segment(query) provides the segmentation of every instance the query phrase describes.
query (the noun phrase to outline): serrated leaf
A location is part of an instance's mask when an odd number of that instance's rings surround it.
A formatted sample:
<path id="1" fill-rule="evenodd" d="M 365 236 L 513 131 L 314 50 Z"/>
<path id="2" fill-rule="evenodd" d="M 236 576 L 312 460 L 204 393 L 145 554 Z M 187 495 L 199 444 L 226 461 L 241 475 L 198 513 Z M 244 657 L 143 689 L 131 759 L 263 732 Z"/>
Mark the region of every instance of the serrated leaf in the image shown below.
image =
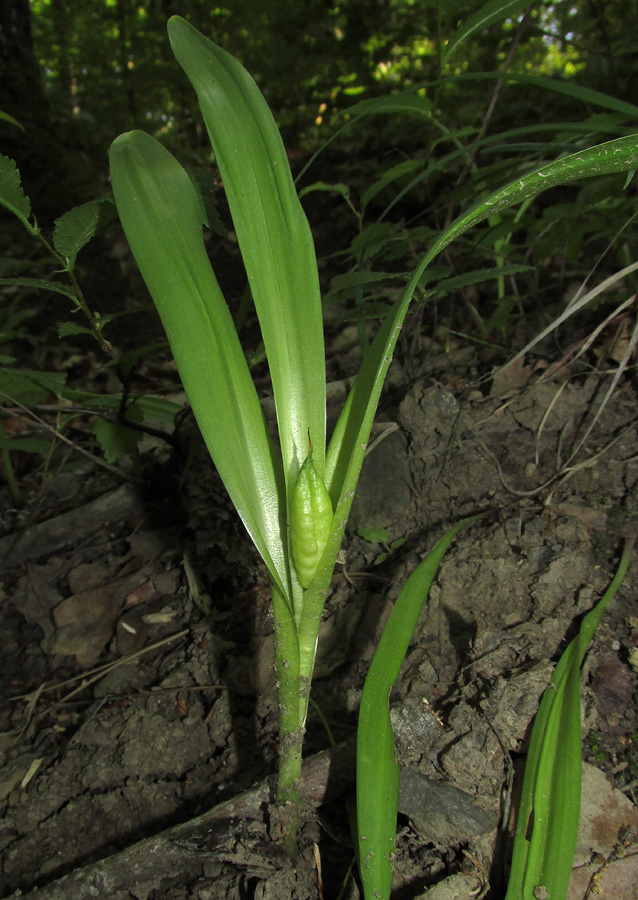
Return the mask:
<path id="1" fill-rule="evenodd" d="M 199 167 L 195 168 L 185 168 L 195 188 L 200 200 L 202 215 L 202 223 L 221 237 L 227 237 L 227 229 L 220 216 L 215 194 L 218 187 L 213 173 L 208 169 Z"/>
<path id="2" fill-rule="evenodd" d="M 350 197 L 350 190 L 349 186 L 343 183 L 329 183 L 322 181 L 317 181 L 299 191 L 299 197 L 300 199 L 309 194 L 316 191 L 327 192 L 335 192 L 341 194 L 347 201 Z"/>
<path id="3" fill-rule="evenodd" d="M 387 303 L 368 301 L 359 306 L 351 309 L 346 312 L 339 315 L 329 317 L 328 321 L 332 323 L 346 323 L 366 321 L 372 319 L 382 319 L 392 312 L 392 306 Z"/>
<path id="4" fill-rule="evenodd" d="M 30 228 L 28 220 L 31 210 L 29 198 L 25 195 L 21 185 L 21 179 L 15 161 L 5 156 L 0 153 L 0 203 L 10 210 L 26 225 Z"/>
<path id="5" fill-rule="evenodd" d="M 60 339 L 81 334 L 87 334 L 93 337 L 95 337 L 94 333 L 88 328 L 84 326 L 81 326 L 74 322 L 68 321 L 59 324 L 57 332 Z"/>
<path id="6" fill-rule="evenodd" d="M 72 209 L 56 220 L 53 236 L 53 243 L 57 252 L 68 260 L 69 267 L 73 268 L 77 254 L 101 228 L 117 217 L 117 211 L 113 202 L 109 197 L 101 200 L 90 201 Z"/>
<path id="7" fill-rule="evenodd" d="M 137 447 L 142 436 L 141 432 L 102 418 L 95 423 L 93 430 L 108 463 L 115 463 L 125 456 L 133 456 L 137 451 Z"/>
<path id="8" fill-rule="evenodd" d="M 75 302 L 76 298 L 72 289 L 66 285 L 41 279 L 26 278 L 0 279 L 0 284 L 12 285 L 45 290 L 64 295 Z"/>

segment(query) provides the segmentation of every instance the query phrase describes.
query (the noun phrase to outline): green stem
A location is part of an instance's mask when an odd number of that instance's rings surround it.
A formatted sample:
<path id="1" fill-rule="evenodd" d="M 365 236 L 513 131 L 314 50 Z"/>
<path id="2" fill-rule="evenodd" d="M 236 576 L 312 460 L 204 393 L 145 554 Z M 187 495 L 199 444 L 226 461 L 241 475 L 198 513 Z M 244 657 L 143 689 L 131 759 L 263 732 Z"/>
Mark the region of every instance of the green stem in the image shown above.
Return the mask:
<path id="1" fill-rule="evenodd" d="M 78 307 L 84 313 L 94 337 L 100 345 L 102 350 L 112 357 L 114 356 L 113 350 L 105 340 L 98 325 L 99 317 L 91 312 L 71 266 L 65 258 L 59 254 L 47 240 L 38 228 L 36 231 L 32 232 L 41 242 L 54 260 L 60 264 L 69 278 L 75 297 L 75 301 Z"/>
<path id="2" fill-rule="evenodd" d="M 275 645 L 280 723 L 279 728 L 279 766 L 276 798 L 272 824 L 274 835 L 291 855 L 295 856 L 297 851 L 297 833 L 299 814 L 299 781 L 301 773 L 303 737 L 304 733 L 301 703 L 299 646 L 296 626 L 291 608 L 277 587 L 273 584 L 272 592 L 275 627 Z"/>

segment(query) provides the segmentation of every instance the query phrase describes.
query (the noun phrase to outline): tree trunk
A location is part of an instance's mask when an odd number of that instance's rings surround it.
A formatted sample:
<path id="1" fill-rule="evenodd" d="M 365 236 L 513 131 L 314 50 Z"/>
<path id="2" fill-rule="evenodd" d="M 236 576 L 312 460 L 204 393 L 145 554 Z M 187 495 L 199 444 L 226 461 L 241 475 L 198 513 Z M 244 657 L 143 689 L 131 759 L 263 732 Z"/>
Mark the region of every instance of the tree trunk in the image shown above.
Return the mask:
<path id="1" fill-rule="evenodd" d="M 63 147 L 56 135 L 50 119 L 48 106 L 33 49 L 29 0 L 3 0 L 0 4 L 0 110 L 16 119 L 24 130 L 0 119 L 0 152 L 15 160 L 21 173 L 23 186 L 31 200 L 34 215 L 47 222 L 91 196 L 87 162 Z"/>

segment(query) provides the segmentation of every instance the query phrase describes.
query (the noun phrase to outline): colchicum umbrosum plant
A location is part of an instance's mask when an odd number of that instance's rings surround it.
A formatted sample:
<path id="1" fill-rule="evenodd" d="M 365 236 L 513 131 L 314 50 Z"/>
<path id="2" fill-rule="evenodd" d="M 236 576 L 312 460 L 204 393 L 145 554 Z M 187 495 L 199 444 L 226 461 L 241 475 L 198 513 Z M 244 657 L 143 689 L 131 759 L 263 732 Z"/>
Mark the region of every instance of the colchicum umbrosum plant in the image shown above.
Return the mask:
<path id="1" fill-rule="evenodd" d="M 426 253 L 403 292 L 384 319 L 365 357 L 329 443 L 326 447 L 326 385 L 321 299 L 313 239 L 292 180 L 285 150 L 271 112 L 253 79 L 235 59 L 204 37 L 185 20 L 174 16 L 167 25 L 172 49 L 196 91 L 226 193 L 264 343 L 276 407 L 277 439 L 269 432 L 231 314 L 209 262 L 202 236 L 202 208 L 197 191 L 185 170 L 161 144 L 143 132 L 132 132 L 115 139 L 109 156 L 113 189 L 122 225 L 167 332 L 181 378 L 209 452 L 235 506 L 268 569 L 274 614 L 280 723 L 280 757 L 275 814 L 276 832 L 289 850 L 295 851 L 303 737 L 321 615 L 356 487 L 381 389 L 410 300 L 428 265 L 444 247 L 475 224 L 560 182 L 630 168 L 638 163 L 638 144 L 634 138 L 622 138 L 560 159 L 526 174 L 478 202 L 449 225 Z"/>

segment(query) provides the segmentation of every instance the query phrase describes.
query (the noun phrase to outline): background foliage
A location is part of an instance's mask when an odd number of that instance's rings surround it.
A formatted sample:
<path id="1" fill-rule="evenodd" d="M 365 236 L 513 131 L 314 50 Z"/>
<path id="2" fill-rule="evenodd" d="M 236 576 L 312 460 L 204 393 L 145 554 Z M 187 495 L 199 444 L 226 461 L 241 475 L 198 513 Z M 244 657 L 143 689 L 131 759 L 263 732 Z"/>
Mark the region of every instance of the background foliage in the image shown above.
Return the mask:
<path id="1" fill-rule="evenodd" d="M 110 196 L 106 149 L 119 132 L 138 127 L 158 137 L 186 166 L 206 166 L 204 194 L 220 206 L 209 211 L 211 254 L 225 259 L 219 276 L 233 311 L 239 305 L 245 282 L 230 221 L 193 92 L 172 58 L 165 32 L 168 16 L 179 13 L 242 61 L 262 88 L 280 126 L 294 174 L 298 175 L 314 152 L 337 135 L 298 182 L 318 250 L 326 317 L 338 327 L 355 320 L 362 346 L 437 233 L 478 196 L 551 159 L 636 130 L 638 107 L 632 105 L 638 55 L 638 2 L 493 2 L 499 14 L 487 27 L 477 27 L 452 47 L 450 40 L 486 3 L 424 0 L 310 0 L 302 5 L 288 0 L 232 0 L 217 6 L 194 0 L 7 0 L 0 7 L 0 111 L 16 119 L 22 127 L 0 119 L 0 151 L 16 161 L 38 223 L 51 238 L 54 220 L 75 205 Z M 546 192 L 541 198 L 495 217 L 448 248 L 417 289 L 416 300 L 427 298 L 432 332 L 449 343 L 460 333 L 502 354 L 557 315 L 597 264 L 596 280 L 636 260 L 635 185 L 620 174 Z M 79 255 L 79 274 L 90 307 L 101 315 L 106 337 L 121 353 L 162 342 L 158 322 L 118 331 L 109 318 L 132 306 L 130 283 L 121 284 L 115 225 L 102 245 L 98 240 Z M 54 369 L 60 364 L 41 342 L 69 318 L 64 299 L 3 287 L 0 327 L 10 340 L 28 341 L 33 364 Z M 36 274 L 53 282 L 64 280 L 58 268 L 37 258 L 38 272 L 24 271 L 34 260 L 23 235 L 2 242 L 2 275 Z M 400 352 L 415 351 L 421 314 L 417 305 Z M 259 359 L 259 336 L 248 318 L 245 348 Z M 14 234 L 15 223 L 0 211 L 0 224 Z M 133 290 L 139 305 L 147 300 L 138 283 Z M 30 313 L 18 326 L 11 324 L 22 308 Z M 349 373 L 347 358 L 331 377 Z M 130 360 L 117 369 L 129 373 Z"/>
<path id="2" fill-rule="evenodd" d="M 301 5 L 290 0 L 231 0 L 219 6 L 196 0 L 31 0 L 35 56 L 43 76 L 53 117 L 70 135 L 103 149 L 114 133 L 134 127 L 163 130 L 189 139 L 194 147 L 204 143 L 190 90 L 172 63 L 165 35 L 167 17 L 177 12 L 240 59 L 254 76 L 291 138 L 311 140 L 328 135 L 330 115 L 352 104 L 354 98 L 376 97 L 450 73 L 501 70 L 524 15 L 525 25 L 509 68 L 514 72 L 555 74 L 631 101 L 637 62 L 637 2 L 543 2 L 521 7 L 513 18 L 469 38 L 443 69 L 440 58 L 446 41 L 481 4 L 459 0 L 439 4 L 430 0 L 335 0 L 327 3 L 316 0 Z M 462 86 L 447 92 L 445 105 L 450 127 L 480 120 L 485 111 L 484 86 Z M 532 115 L 532 104 L 503 100 L 500 118 L 511 125 Z M 564 118 L 573 110 L 567 99 L 557 99 L 542 110 Z M 315 131 L 315 122 L 320 114 L 323 120 Z"/>

